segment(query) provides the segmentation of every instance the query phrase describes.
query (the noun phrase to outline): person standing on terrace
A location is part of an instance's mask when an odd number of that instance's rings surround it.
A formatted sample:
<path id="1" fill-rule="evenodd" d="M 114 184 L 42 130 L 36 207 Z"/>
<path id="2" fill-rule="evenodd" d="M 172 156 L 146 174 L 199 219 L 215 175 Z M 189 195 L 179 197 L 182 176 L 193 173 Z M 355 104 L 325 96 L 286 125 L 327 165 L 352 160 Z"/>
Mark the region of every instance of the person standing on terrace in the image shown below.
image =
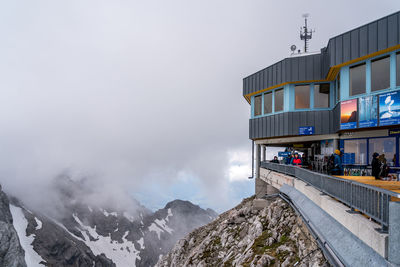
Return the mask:
<path id="1" fill-rule="evenodd" d="M 276 156 L 274 156 L 273 160 L 272 160 L 269 162 L 275 163 L 279 163 L 278 157 Z"/>
<path id="2" fill-rule="evenodd" d="M 379 177 L 381 170 L 381 163 L 378 158 L 379 154 L 376 152 L 374 153 L 373 154 L 373 158 L 371 163 L 372 169 L 372 176 L 374 176 L 376 180 L 379 180 L 381 178 Z"/>
<path id="3" fill-rule="evenodd" d="M 343 168 L 340 156 L 341 153 L 340 150 L 336 149 L 334 154 L 332 174 L 335 175 L 343 175 Z"/>
<path id="4" fill-rule="evenodd" d="M 301 158 L 300 158 L 298 153 L 295 153 L 294 156 L 291 161 L 291 164 L 296 166 L 300 166 L 302 165 L 302 161 Z"/>

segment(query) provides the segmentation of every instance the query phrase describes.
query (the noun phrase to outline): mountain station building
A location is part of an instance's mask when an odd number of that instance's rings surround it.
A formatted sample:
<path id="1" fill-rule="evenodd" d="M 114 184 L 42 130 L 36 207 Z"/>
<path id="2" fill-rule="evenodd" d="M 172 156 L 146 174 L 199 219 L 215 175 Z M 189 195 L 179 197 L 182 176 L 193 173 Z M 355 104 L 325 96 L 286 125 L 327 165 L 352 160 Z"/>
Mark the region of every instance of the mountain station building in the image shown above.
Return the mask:
<path id="1" fill-rule="evenodd" d="M 250 105 L 249 136 L 253 143 L 253 163 L 255 162 L 255 190 L 257 200 L 278 194 L 292 204 L 303 217 L 306 224 L 315 230 L 320 240 L 325 240 L 319 247 L 332 257 L 332 264 L 336 266 L 386 266 L 385 261 L 400 265 L 400 156 L 400 11 L 392 14 L 329 39 L 327 46 L 316 53 L 295 53 L 243 79 L 243 96 Z M 372 156 L 375 152 L 385 156 L 391 174 L 378 181 L 371 174 Z M 340 157 L 345 169 L 344 175 L 327 175 L 327 162 L 335 150 L 341 150 Z M 285 164 L 285 156 L 294 152 L 304 155 L 308 163 L 308 167 Z M 265 153 L 272 147 L 279 147 L 277 155 L 279 162 L 270 162 Z"/>
<path id="2" fill-rule="evenodd" d="M 400 16 L 398 12 L 331 38 L 326 47 L 322 48 L 319 53 L 309 53 L 293 55 L 267 67 L 243 79 L 243 96 L 251 106 L 251 117 L 249 121 L 249 138 L 255 142 L 257 149 L 265 150 L 268 146 L 286 147 L 305 153 L 313 164 L 322 168 L 324 159 L 338 149 L 342 151 L 343 163 L 356 168 L 370 165 L 373 152 L 384 154 L 392 170 L 399 168 L 400 106 Z"/>

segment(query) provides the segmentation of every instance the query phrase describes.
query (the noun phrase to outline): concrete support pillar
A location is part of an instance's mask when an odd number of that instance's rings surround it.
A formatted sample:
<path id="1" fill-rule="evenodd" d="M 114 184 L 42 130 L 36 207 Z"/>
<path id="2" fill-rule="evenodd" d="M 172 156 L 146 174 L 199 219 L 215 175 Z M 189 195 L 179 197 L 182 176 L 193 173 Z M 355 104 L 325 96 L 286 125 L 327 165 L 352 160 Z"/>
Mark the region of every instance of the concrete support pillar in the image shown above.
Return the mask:
<path id="1" fill-rule="evenodd" d="M 279 194 L 279 190 L 274 187 L 266 182 L 260 178 L 256 178 L 255 189 L 256 198 L 262 198 L 268 195 L 272 195 Z"/>
<path id="2" fill-rule="evenodd" d="M 256 198 L 260 198 L 264 197 L 267 193 L 268 184 L 266 182 L 259 178 L 256 178 L 255 181 L 255 192 Z"/>
<path id="3" fill-rule="evenodd" d="M 267 195 L 270 195 L 279 194 L 279 190 L 271 185 L 269 184 L 268 183 L 267 190 Z"/>
<path id="4" fill-rule="evenodd" d="M 259 178 L 260 174 L 260 163 L 261 149 L 261 145 L 257 144 L 256 146 L 255 157 L 255 173 L 256 178 Z"/>
<path id="5" fill-rule="evenodd" d="M 266 161 L 266 146 L 264 145 L 262 145 L 262 161 Z"/>
<path id="6" fill-rule="evenodd" d="M 389 205 L 389 225 L 388 248 L 388 260 L 393 264 L 400 265 L 400 202 L 390 202 Z"/>

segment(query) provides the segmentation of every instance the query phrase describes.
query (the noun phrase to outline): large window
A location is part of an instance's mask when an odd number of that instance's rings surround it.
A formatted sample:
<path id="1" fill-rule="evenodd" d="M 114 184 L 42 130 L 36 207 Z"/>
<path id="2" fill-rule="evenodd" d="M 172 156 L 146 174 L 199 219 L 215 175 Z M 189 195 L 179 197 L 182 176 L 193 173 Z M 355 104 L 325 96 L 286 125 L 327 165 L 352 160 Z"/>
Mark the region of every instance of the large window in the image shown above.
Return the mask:
<path id="1" fill-rule="evenodd" d="M 278 89 L 280 90 L 276 90 L 274 94 L 275 100 L 274 107 L 275 105 L 275 112 L 282 111 L 283 111 L 284 107 L 284 93 L 283 89 Z"/>
<path id="2" fill-rule="evenodd" d="M 352 96 L 362 94 L 366 92 L 366 67 L 365 63 L 358 65 L 350 68 L 350 96 Z"/>
<path id="3" fill-rule="evenodd" d="M 391 57 L 387 56 L 382 58 L 374 60 L 371 63 L 371 91 L 376 91 L 389 88 L 390 86 L 390 58 Z"/>
<path id="4" fill-rule="evenodd" d="M 260 95 L 254 97 L 254 116 L 258 116 L 261 115 L 262 109 L 261 110 L 262 106 L 262 96 Z"/>
<path id="5" fill-rule="evenodd" d="M 310 108 L 310 86 L 308 85 L 298 85 L 300 86 L 295 86 L 295 108 L 298 109 L 305 109 Z"/>
<path id="6" fill-rule="evenodd" d="M 326 84 L 318 84 L 314 85 L 314 107 L 317 108 L 325 108 L 329 107 L 330 93 L 330 84 L 328 83 L 324 83 Z"/>
<path id="7" fill-rule="evenodd" d="M 389 137 L 387 138 L 378 138 L 370 139 L 369 142 L 369 162 L 371 162 L 373 153 L 377 152 L 380 155 L 384 154 L 386 161 L 389 166 L 391 166 L 395 165 L 396 159 L 395 160 L 396 154 L 396 141 L 395 137 Z M 393 162 L 394 159 L 394 164 Z"/>
<path id="8" fill-rule="evenodd" d="M 365 139 L 358 139 L 354 140 L 344 140 L 344 153 L 354 154 L 355 155 L 351 157 L 353 158 L 354 156 L 354 164 L 361 164 L 366 165 L 367 163 L 367 140 Z"/>
<path id="9" fill-rule="evenodd" d="M 400 53 L 397 53 L 396 56 L 396 85 L 399 86 L 400 86 Z"/>
<path id="10" fill-rule="evenodd" d="M 270 92 L 265 94 L 264 95 L 264 114 L 272 113 L 272 93 Z"/>

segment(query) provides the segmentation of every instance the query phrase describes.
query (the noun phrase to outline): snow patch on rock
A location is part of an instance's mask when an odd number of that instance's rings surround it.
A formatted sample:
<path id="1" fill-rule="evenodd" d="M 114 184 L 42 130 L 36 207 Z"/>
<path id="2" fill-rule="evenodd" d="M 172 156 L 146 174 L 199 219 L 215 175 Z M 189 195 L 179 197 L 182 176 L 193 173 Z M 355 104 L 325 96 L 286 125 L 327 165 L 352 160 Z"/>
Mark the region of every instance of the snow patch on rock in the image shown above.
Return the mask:
<path id="1" fill-rule="evenodd" d="M 80 226 L 78 230 L 81 232 L 84 238 L 82 241 L 91 249 L 94 255 L 99 255 L 104 253 L 106 257 L 110 259 L 119 267 L 130 267 L 135 266 L 136 259 L 140 259 L 139 253 L 136 249 L 133 242 L 126 239 L 126 238 L 129 233 L 127 230 L 122 238 L 123 242 L 121 243 L 111 239 L 111 236 L 104 236 L 97 234 L 96 229 L 89 226 L 84 225 L 75 213 L 73 217 Z M 76 238 L 80 239 L 79 237 Z"/>
<path id="2" fill-rule="evenodd" d="M 35 219 L 37 226 L 35 229 L 36 230 L 40 230 L 42 227 L 42 222 L 38 219 L 36 217 L 33 219 Z"/>
<path id="3" fill-rule="evenodd" d="M 117 217 L 118 216 L 117 212 L 112 212 L 110 213 L 105 210 L 102 210 L 103 213 L 106 217 L 111 216 Z"/>
<path id="4" fill-rule="evenodd" d="M 142 238 L 144 237 L 140 238 L 137 242 L 140 246 L 141 249 L 145 249 L 144 242 L 144 238 Z"/>
<path id="5" fill-rule="evenodd" d="M 164 220 L 163 218 L 162 220 L 156 219 L 155 222 L 157 225 L 165 231 L 169 233 L 170 235 L 173 231 L 173 229 L 172 229 L 166 225 L 166 221 L 168 218 L 168 217 Z"/>
<path id="6" fill-rule="evenodd" d="M 13 219 L 13 225 L 17 232 L 22 247 L 25 251 L 25 259 L 27 266 L 32 267 L 42 267 L 44 266 L 38 263 L 45 262 L 43 258 L 34 250 L 32 244 L 34 240 L 35 236 L 34 234 L 27 236 L 26 231 L 28 224 L 28 222 L 23 213 L 22 209 L 13 205 L 10 205 L 10 209 Z"/>

